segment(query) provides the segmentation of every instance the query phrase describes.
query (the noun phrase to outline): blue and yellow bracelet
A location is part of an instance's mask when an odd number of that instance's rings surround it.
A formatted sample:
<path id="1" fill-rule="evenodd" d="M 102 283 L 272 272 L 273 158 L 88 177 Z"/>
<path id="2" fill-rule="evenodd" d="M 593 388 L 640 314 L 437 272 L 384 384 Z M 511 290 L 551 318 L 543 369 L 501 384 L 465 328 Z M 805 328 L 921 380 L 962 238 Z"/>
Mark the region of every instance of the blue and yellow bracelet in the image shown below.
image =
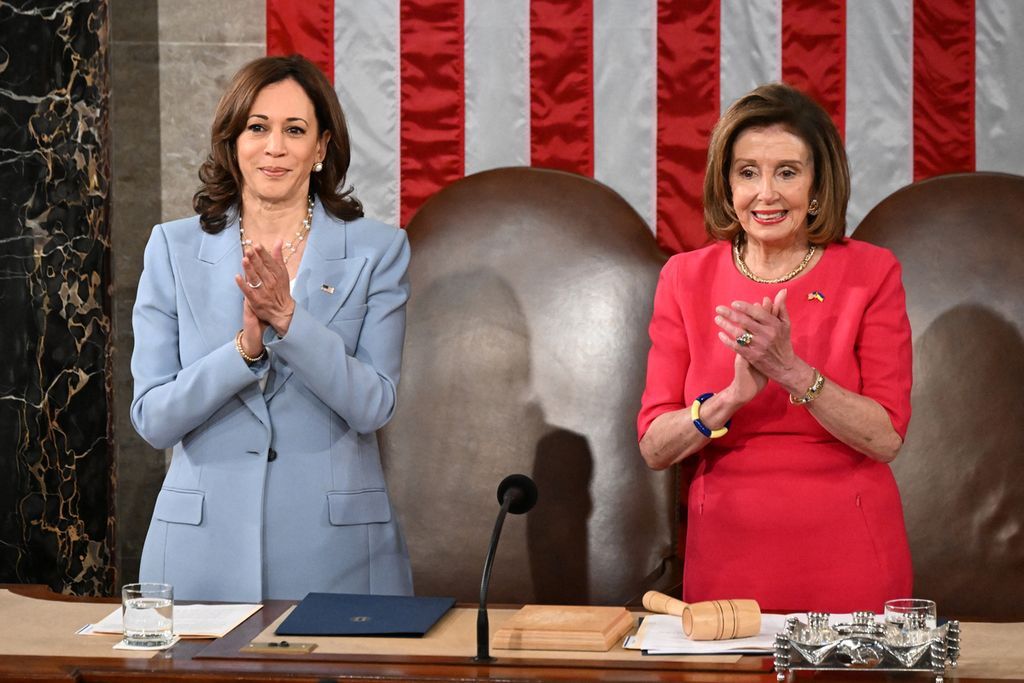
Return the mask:
<path id="1" fill-rule="evenodd" d="M 731 425 L 731 419 L 727 421 L 723 427 L 713 430 L 706 426 L 700 418 L 699 411 L 701 404 L 713 396 L 713 393 L 709 392 L 700 395 L 695 399 L 691 406 L 691 418 L 696 429 L 705 437 L 713 439 L 719 438 L 727 434 L 729 426 Z"/>

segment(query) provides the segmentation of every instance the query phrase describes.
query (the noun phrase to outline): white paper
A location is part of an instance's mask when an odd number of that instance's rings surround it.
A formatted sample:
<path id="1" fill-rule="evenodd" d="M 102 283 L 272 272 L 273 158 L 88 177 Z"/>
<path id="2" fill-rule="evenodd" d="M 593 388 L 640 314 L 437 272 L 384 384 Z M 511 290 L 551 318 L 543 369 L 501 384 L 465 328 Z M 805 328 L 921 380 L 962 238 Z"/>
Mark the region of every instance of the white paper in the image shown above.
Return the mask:
<path id="1" fill-rule="evenodd" d="M 181 605 L 175 604 L 173 610 L 173 630 L 175 635 L 185 638 L 205 638 L 222 637 L 260 609 L 263 605 L 255 604 L 195 604 Z M 123 632 L 121 607 L 119 607 L 88 629 L 84 628 L 78 632 L 84 635 L 121 635 Z"/>
<path id="2" fill-rule="evenodd" d="M 784 615 L 772 614 L 761 614 L 761 630 L 756 636 L 714 641 L 695 641 L 687 639 L 683 633 L 681 618 L 677 616 L 663 615 L 649 615 L 645 616 L 633 644 L 625 646 L 643 650 L 648 654 L 656 655 L 679 654 L 714 654 L 767 653 L 773 652 L 776 634 L 784 630 L 787 618 L 794 616 L 806 621 L 806 615 L 802 613 Z M 853 620 L 851 614 L 834 614 L 829 617 L 832 624 L 849 623 Z"/>

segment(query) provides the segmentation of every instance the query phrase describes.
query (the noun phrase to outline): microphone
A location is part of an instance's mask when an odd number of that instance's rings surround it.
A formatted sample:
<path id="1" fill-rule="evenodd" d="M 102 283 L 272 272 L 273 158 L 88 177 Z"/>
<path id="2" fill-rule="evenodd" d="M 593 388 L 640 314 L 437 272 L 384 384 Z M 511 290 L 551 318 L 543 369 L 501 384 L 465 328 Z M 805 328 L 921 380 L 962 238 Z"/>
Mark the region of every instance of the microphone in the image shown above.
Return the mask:
<path id="1" fill-rule="evenodd" d="M 536 485 L 530 477 L 520 474 L 513 474 L 504 478 L 497 489 L 497 499 L 501 506 L 495 524 L 485 561 L 481 583 L 477 623 L 477 654 L 473 661 L 482 662 L 494 661 L 489 654 L 489 624 L 487 612 L 486 601 L 493 561 L 506 513 L 521 514 L 528 512 L 537 503 L 538 491 Z"/>

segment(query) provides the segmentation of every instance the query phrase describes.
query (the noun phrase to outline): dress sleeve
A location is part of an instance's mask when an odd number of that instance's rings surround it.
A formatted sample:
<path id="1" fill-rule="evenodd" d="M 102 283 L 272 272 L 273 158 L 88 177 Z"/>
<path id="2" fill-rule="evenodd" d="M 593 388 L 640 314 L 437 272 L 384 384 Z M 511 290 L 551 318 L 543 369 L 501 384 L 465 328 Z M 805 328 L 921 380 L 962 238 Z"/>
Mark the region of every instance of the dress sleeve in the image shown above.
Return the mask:
<path id="1" fill-rule="evenodd" d="M 911 413 L 910 397 L 912 384 L 912 339 L 901 275 L 901 268 L 894 256 L 888 254 L 887 264 L 875 294 L 868 304 L 857 336 L 857 352 L 861 373 L 861 393 L 881 404 L 888 414 L 894 428 L 901 438 L 905 437 Z"/>
<path id="2" fill-rule="evenodd" d="M 661 414 L 681 409 L 686 405 L 684 391 L 685 379 L 690 360 L 690 353 L 684 320 L 678 300 L 678 259 L 672 258 L 662 270 L 656 290 L 652 317 L 649 327 L 651 346 L 648 357 L 646 384 L 638 417 L 638 437 L 642 439 L 652 422 Z"/>
<path id="3" fill-rule="evenodd" d="M 405 231 L 397 228 L 392 239 L 373 266 L 361 329 L 354 354 L 349 356 L 338 334 L 314 318 L 312 314 L 297 306 L 287 333 L 284 337 L 277 337 L 269 327 L 264 336 L 265 345 L 286 360 L 308 388 L 356 431 L 365 434 L 372 433 L 388 422 L 394 413 L 405 336 L 406 304 L 409 294 L 407 270 L 410 259 L 410 248 Z"/>

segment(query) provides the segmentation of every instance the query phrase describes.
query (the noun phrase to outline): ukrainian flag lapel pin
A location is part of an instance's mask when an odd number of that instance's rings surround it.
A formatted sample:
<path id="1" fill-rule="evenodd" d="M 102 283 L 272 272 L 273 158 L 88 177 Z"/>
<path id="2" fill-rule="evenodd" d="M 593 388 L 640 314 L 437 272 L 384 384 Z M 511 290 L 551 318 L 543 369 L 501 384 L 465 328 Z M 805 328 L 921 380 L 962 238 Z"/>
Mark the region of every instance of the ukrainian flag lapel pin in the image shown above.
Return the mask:
<path id="1" fill-rule="evenodd" d="M 815 301 L 823 302 L 825 299 L 825 295 L 821 292 L 817 290 L 808 293 L 807 298 L 808 301 Z"/>

